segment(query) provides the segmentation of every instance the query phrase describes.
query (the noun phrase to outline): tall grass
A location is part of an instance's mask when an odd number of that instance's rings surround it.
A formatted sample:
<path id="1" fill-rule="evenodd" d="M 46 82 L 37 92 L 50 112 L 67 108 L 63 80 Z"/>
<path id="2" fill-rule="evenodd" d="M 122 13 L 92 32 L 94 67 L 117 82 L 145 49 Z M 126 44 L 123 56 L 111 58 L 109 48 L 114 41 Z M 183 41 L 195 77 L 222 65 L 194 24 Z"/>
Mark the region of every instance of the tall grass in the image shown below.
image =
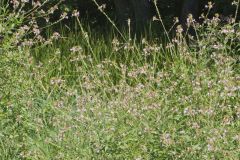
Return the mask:
<path id="1" fill-rule="evenodd" d="M 91 32 L 86 25 L 78 21 L 80 31 L 67 33 L 63 30 L 60 37 L 58 33 L 48 36 L 52 43 L 38 43 L 33 47 L 22 46 L 6 48 L 9 43 L 5 40 L 1 43 L 0 67 L 0 159 L 138 159 L 239 159 L 240 145 L 239 127 L 240 123 L 239 78 L 239 40 L 240 34 L 239 23 L 220 24 L 216 16 L 214 19 L 207 21 L 205 26 L 197 27 L 198 37 L 190 46 L 186 44 L 183 33 L 179 29 L 177 34 L 170 43 L 164 44 L 157 40 L 150 40 L 142 39 L 141 42 L 124 40 L 112 31 L 107 38 Z"/>

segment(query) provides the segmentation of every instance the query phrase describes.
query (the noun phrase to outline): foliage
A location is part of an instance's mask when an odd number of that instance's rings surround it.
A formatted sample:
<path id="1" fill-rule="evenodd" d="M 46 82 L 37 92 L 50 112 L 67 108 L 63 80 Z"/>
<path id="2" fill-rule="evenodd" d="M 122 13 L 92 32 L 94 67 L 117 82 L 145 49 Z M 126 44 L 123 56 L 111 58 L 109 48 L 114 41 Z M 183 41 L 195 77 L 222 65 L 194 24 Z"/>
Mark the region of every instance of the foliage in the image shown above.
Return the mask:
<path id="1" fill-rule="evenodd" d="M 188 22 L 196 29 L 196 37 L 186 39 L 186 35 L 178 25 L 176 36 L 166 41 L 154 39 L 148 35 L 140 40 L 131 39 L 130 33 L 122 34 L 123 38 L 113 30 L 108 33 L 107 38 L 101 34 L 92 32 L 88 25 L 81 22 L 77 10 L 72 13 L 76 20 L 77 30 L 67 31 L 63 28 L 59 34 L 50 29 L 46 31 L 48 37 L 42 42 L 27 36 L 22 36 L 25 41 L 19 38 L 20 42 L 33 42 L 34 46 L 25 43 L 15 44 L 17 30 L 29 20 L 21 17 L 9 16 L 9 12 L 3 8 L 0 13 L 0 25 L 13 32 L 8 34 L 4 32 L 4 38 L 0 45 L 0 159 L 142 159 L 239 159 L 240 134 L 239 73 L 239 50 L 240 24 L 231 20 L 226 24 L 221 24 L 218 15 L 212 19 L 205 18 L 202 26 L 192 21 Z M 17 26 L 13 30 L 6 26 Z"/>

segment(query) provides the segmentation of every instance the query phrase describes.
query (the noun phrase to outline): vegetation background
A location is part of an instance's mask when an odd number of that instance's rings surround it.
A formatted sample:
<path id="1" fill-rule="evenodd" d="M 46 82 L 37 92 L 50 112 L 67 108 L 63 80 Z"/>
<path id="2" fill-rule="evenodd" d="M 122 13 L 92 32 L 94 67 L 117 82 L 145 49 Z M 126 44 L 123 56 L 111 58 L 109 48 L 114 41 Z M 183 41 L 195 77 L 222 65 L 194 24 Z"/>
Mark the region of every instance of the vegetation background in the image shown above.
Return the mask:
<path id="1" fill-rule="evenodd" d="M 240 79 L 239 59 L 240 53 L 240 25 L 236 18 L 238 14 L 239 0 L 228 6 L 233 9 L 233 16 L 224 23 L 217 14 L 210 18 L 204 14 L 202 25 L 192 20 L 190 24 L 195 30 L 196 36 L 192 38 L 185 33 L 179 25 L 172 28 L 173 34 L 156 34 L 150 29 L 136 39 L 129 30 L 118 32 L 114 25 L 116 21 L 111 1 L 104 1 L 108 4 L 105 10 L 99 11 L 102 5 L 99 0 L 99 7 L 91 1 L 82 0 L 78 1 L 36 1 L 32 2 L 13 0 L 10 6 L 7 1 L 0 1 L 0 141 L 0 159 L 108 159 L 230 159 L 240 159 L 240 103 L 239 99 Z M 168 17 L 173 17 L 172 11 L 163 6 L 160 10 L 168 30 L 173 26 Z M 211 10 L 212 5 L 208 4 L 207 9 Z M 173 1 L 166 5 L 172 7 Z"/>

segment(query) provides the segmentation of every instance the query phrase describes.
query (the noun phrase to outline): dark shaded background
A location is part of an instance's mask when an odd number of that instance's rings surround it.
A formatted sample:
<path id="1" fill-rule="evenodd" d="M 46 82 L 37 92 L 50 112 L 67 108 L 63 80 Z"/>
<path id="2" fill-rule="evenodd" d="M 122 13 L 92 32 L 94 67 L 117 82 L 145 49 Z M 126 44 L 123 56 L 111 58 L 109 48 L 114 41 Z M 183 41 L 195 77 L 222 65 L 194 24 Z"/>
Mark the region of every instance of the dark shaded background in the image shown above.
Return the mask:
<path id="1" fill-rule="evenodd" d="M 97 6 L 94 4 L 93 0 L 65 0 L 60 6 L 60 10 L 54 13 L 54 14 L 51 18 L 53 21 L 58 18 L 63 11 L 67 11 L 69 13 L 69 17 L 71 17 L 71 12 L 75 9 L 79 10 L 80 14 L 80 18 L 82 22 L 85 22 L 91 29 L 104 30 L 109 27 L 111 26 L 109 22 L 105 16 L 99 11 Z M 178 16 L 178 14 L 181 10 L 181 5 L 178 3 L 182 1 L 180 0 L 158 0 L 158 7 L 159 9 L 165 25 L 169 28 L 172 26 L 174 17 Z M 215 7 L 213 10 L 213 14 L 215 13 L 219 13 L 225 15 L 233 15 L 235 12 L 235 7 L 231 5 L 231 4 L 233 0 L 215 0 L 214 3 L 215 3 Z M 99 5 L 105 4 L 106 6 L 105 11 L 108 16 L 117 23 L 117 15 L 115 7 L 113 3 L 113 0 L 96 0 Z M 71 28 L 74 20 L 70 18 L 68 19 L 63 21 L 62 24 L 67 25 Z M 156 10 L 153 4 L 152 2 L 152 14 L 152 15 L 156 15 Z M 202 8 L 204 9 L 204 3 L 208 3 L 208 0 L 202 0 L 202 2 L 204 2 L 201 7 Z M 52 0 L 50 3 L 54 4 L 55 3 L 59 1 L 60 0 Z M 159 27 L 156 29 L 160 30 Z M 4 0 L 2 1 L 6 1 L 8 0 Z M 240 16 L 238 16 L 238 20 L 239 18 Z"/>
<path id="2" fill-rule="evenodd" d="M 94 20 L 98 22 L 99 23 L 104 22 L 105 17 L 98 11 L 96 5 L 91 1 L 93 0 L 69 0 L 64 3 L 64 5 L 72 9 L 74 8 L 79 10 L 82 18 L 90 20 Z M 170 17 L 176 16 L 175 13 L 176 10 L 180 9 L 180 7 L 176 0 L 159 0 L 158 5 L 158 7 L 165 21 L 169 20 L 169 16 Z M 215 7 L 214 12 L 216 12 L 220 13 L 224 15 L 230 15 L 234 13 L 235 9 L 235 7 L 231 5 L 232 1 L 233 0 L 216 0 L 212 2 L 215 3 Z M 106 4 L 106 8 L 105 10 L 111 18 L 116 19 L 116 15 L 114 7 L 112 0 L 96 0 L 100 5 L 102 4 Z M 153 10 L 153 15 L 155 11 L 154 6 L 152 6 Z M 209 1 L 205 0 L 204 2 L 205 4 Z"/>

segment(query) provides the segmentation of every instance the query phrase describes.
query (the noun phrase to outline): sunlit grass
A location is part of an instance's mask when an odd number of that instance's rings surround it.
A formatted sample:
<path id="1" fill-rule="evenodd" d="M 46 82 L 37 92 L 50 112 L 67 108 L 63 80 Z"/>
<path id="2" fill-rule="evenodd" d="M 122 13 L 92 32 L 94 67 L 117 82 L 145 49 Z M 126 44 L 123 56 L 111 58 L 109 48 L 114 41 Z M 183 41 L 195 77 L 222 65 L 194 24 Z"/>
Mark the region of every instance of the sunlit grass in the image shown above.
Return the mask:
<path id="1" fill-rule="evenodd" d="M 30 47 L 7 47 L 8 42 L 3 41 L 0 52 L 0 159 L 134 159 L 138 160 L 143 159 L 239 159 L 240 123 L 239 78 L 239 23 L 235 23 L 223 25 L 215 25 L 216 21 L 210 21 L 209 24 L 198 30 L 198 39 L 194 39 L 187 44 L 180 31 L 171 42 L 162 42 L 149 37 L 148 38 L 125 40 L 112 30 L 107 37 L 93 32 L 82 24 L 80 31 L 67 33 L 63 29 L 60 34 L 50 31 L 48 42 L 38 43 Z"/>

